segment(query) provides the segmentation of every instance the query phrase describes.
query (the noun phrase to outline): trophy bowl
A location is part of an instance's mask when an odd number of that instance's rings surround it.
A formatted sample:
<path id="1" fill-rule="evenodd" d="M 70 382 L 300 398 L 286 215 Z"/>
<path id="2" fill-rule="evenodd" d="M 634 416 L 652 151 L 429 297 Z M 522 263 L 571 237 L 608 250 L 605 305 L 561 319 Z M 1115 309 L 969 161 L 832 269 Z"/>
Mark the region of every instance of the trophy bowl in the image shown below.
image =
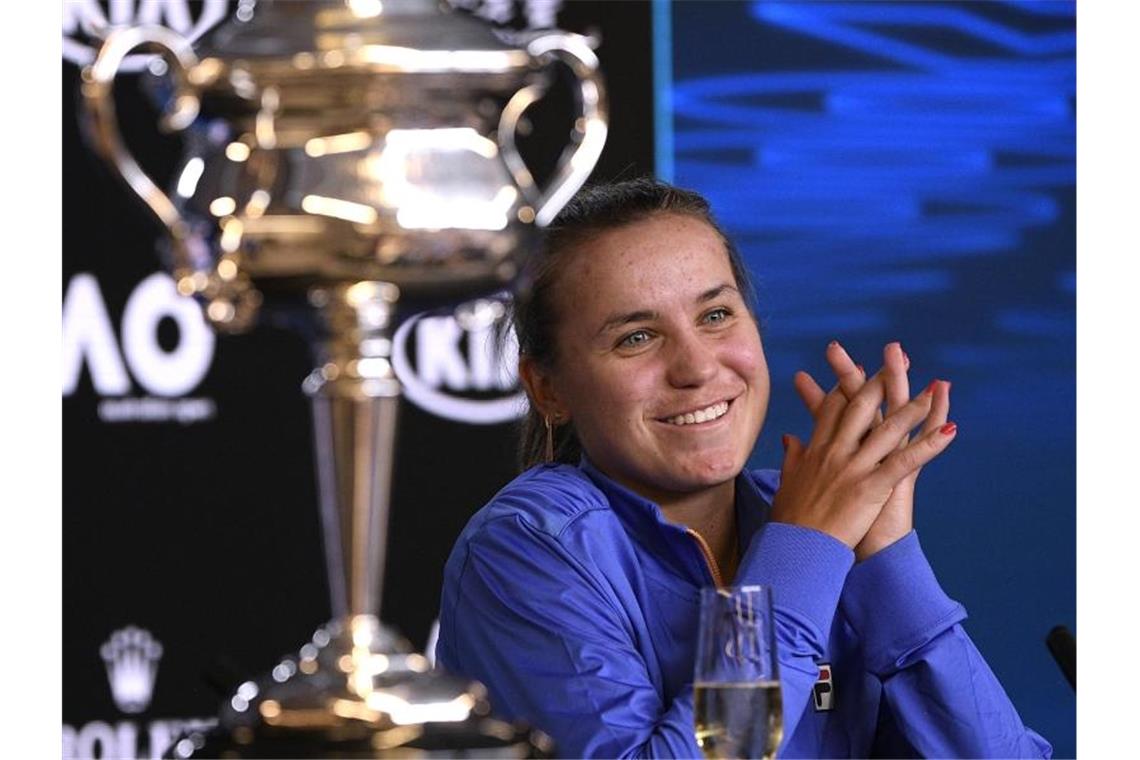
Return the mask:
<path id="1" fill-rule="evenodd" d="M 247 21 L 233 20 L 208 33 L 196 51 L 176 33 L 157 25 L 112 30 L 94 63 L 84 71 L 84 89 L 96 145 L 170 233 L 172 269 L 181 293 L 202 298 L 208 319 L 224 331 L 247 330 L 264 298 L 282 306 L 315 286 L 375 280 L 396 285 L 405 299 L 453 300 L 510 283 L 532 246 L 535 227 L 547 224 L 585 180 L 599 156 L 606 134 L 604 92 L 595 57 L 585 37 L 561 32 L 530 33 L 507 42 L 477 18 L 445 12 L 435 0 L 312 2 L 262 0 Z M 139 46 L 157 51 L 169 74 L 162 128 L 186 133 L 186 152 L 172 193 L 163 192 L 136 163 L 120 136 L 111 89 L 124 58 Z M 556 61 L 567 65 L 577 80 L 577 119 L 550 186 L 540 191 L 515 145 L 516 129 L 525 110 L 544 95 Z"/>

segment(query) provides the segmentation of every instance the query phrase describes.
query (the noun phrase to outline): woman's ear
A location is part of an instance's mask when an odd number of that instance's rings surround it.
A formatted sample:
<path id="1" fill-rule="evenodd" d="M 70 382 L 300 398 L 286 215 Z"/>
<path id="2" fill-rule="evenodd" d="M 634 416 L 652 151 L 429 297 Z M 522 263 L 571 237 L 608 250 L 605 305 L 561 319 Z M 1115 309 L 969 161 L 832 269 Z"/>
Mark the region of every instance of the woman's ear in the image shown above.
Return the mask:
<path id="1" fill-rule="evenodd" d="M 519 360 L 519 376 L 531 402 L 539 414 L 553 422 L 564 423 L 569 419 L 569 415 L 556 388 L 552 373 L 542 367 L 535 361 L 523 354 Z"/>

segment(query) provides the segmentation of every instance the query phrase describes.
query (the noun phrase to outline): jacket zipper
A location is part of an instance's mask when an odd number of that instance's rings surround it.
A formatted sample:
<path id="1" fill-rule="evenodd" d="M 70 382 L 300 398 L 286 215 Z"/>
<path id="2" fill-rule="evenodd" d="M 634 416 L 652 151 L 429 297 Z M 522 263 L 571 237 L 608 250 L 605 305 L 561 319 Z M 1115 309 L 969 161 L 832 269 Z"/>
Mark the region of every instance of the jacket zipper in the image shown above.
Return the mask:
<path id="1" fill-rule="evenodd" d="M 691 528 L 686 528 L 686 533 L 692 537 L 697 543 L 705 560 L 716 587 L 720 589 L 724 587 L 723 579 L 714 557 L 706 541 L 698 532 Z"/>

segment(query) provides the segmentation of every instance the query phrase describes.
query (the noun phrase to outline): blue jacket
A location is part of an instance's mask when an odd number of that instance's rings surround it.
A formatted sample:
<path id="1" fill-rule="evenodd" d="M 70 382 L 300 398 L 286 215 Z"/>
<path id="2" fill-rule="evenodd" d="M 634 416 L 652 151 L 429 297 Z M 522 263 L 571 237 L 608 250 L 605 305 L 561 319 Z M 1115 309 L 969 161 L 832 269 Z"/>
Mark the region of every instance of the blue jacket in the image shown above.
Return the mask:
<path id="1" fill-rule="evenodd" d="M 580 467 L 546 465 L 530 469 L 509 484 L 472 518 L 455 545 L 445 569 L 437 658 L 443 668 L 484 682 L 499 716 L 525 719 L 554 737 L 559 755 L 583 757 L 700 757 L 693 733 L 692 682 L 700 588 L 714 584 L 709 564 L 692 534 L 665 520 L 658 506 L 610 480 L 584 459 Z M 1051 757 L 1051 746 L 1023 724 L 997 680 L 960 625 L 967 613 L 942 591 L 913 533 L 856 566 L 852 549 L 820 531 L 769 521 L 770 503 L 778 483 L 777 471 L 743 472 L 737 481 L 736 519 L 743 555 L 734 583 L 773 586 L 785 731 L 778 757 Z M 823 662 L 831 664 L 833 697 L 830 711 L 817 711 L 813 691 Z"/>

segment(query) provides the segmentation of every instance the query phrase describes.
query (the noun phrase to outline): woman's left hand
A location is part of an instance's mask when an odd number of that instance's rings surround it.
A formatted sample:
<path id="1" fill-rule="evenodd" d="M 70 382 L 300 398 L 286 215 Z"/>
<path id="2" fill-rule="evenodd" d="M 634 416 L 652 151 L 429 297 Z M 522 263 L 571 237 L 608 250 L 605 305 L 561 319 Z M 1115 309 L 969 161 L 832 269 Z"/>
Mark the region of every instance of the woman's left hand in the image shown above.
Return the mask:
<path id="1" fill-rule="evenodd" d="M 856 559 L 862 561 L 903 537 L 913 529 L 913 507 L 915 487 L 918 474 L 918 469 L 895 487 L 879 515 L 864 538 L 855 548 Z M 883 369 L 887 415 L 909 402 L 910 396 L 908 376 L 909 362 L 899 343 L 895 342 L 884 347 L 884 364 Z M 851 358 L 838 342 L 834 341 L 826 349 L 826 357 L 844 394 L 850 399 L 866 381 L 866 373 Z M 931 411 L 922 429 L 923 433 L 942 426 L 948 418 L 950 382 L 936 380 L 932 383 L 933 397 Z M 800 371 L 794 378 L 795 388 L 814 417 L 826 393 L 808 373 Z M 906 446 L 905 438 L 900 445 Z"/>

